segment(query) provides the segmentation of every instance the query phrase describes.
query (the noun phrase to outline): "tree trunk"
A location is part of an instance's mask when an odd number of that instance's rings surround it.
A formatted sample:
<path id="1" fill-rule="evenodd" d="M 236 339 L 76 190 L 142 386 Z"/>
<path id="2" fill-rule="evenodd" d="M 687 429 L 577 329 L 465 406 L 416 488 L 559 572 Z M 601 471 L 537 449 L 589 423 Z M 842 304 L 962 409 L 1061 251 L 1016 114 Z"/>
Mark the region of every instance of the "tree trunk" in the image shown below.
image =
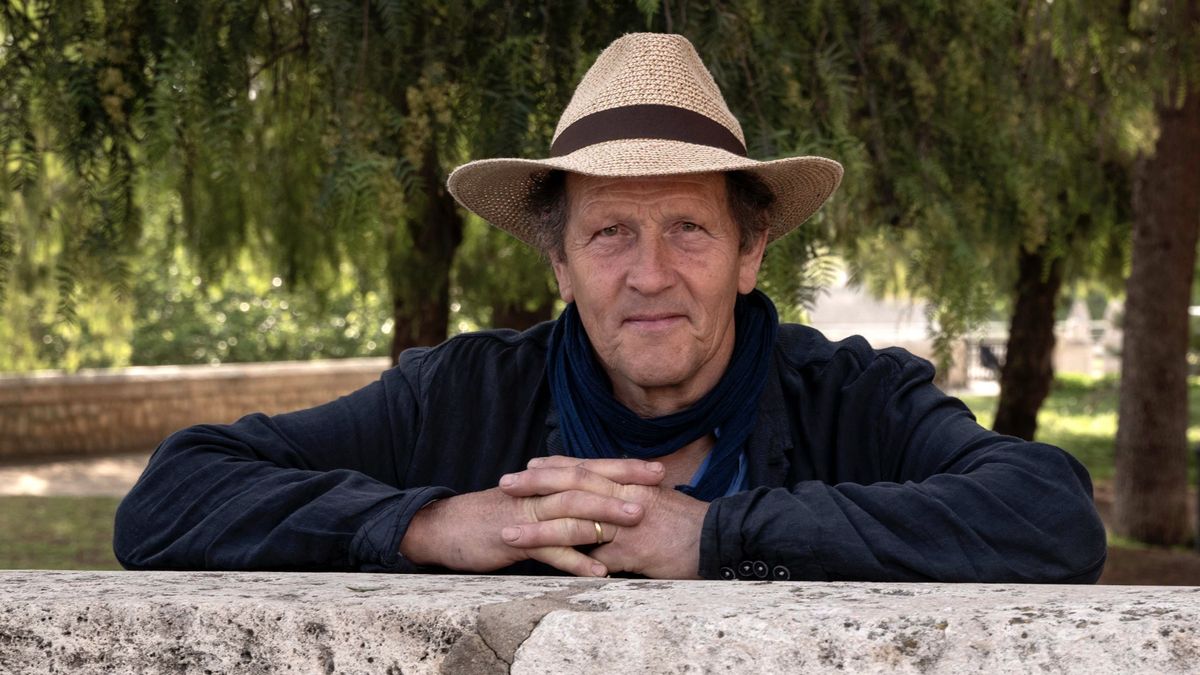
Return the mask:
<path id="1" fill-rule="evenodd" d="M 1055 311 L 1063 274 L 1063 260 L 1058 256 L 1047 265 L 1045 245 L 1030 253 L 1019 245 L 1018 276 L 1016 287 L 1016 300 L 1011 318 L 1005 358 L 1000 375 L 1000 396 L 993 429 L 997 432 L 1033 441 L 1036 432 L 1038 412 L 1050 390 L 1054 374 L 1053 364 Z"/>
<path id="2" fill-rule="evenodd" d="M 420 173 L 424 192 L 419 204 L 426 208 L 414 208 L 408 224 L 413 250 L 409 259 L 414 262 L 405 269 L 394 269 L 391 275 L 393 303 L 394 333 L 391 354 L 392 364 L 396 363 L 401 352 L 410 347 L 437 345 L 446 339 L 449 316 L 449 279 L 455 253 L 462 241 L 464 223 L 453 198 L 446 189 L 436 151 L 431 141 L 423 159 Z"/>
<path id="3" fill-rule="evenodd" d="M 546 321 L 552 318 L 553 308 L 553 298 L 547 298 L 533 309 L 529 309 L 523 304 L 507 302 L 497 302 L 492 305 L 492 328 L 510 328 L 520 331 L 527 329 L 541 322 Z"/>
<path id="4" fill-rule="evenodd" d="M 1181 544 L 1189 538 L 1186 504 L 1187 352 L 1189 331 L 1188 316 L 1200 218 L 1200 92 L 1192 91 L 1179 109 L 1159 106 L 1160 134 L 1153 157 L 1138 163 L 1133 196 L 1132 270 L 1128 280 L 1121 374 L 1115 472 L 1115 512 L 1117 533 L 1145 542 L 1163 545 Z"/>

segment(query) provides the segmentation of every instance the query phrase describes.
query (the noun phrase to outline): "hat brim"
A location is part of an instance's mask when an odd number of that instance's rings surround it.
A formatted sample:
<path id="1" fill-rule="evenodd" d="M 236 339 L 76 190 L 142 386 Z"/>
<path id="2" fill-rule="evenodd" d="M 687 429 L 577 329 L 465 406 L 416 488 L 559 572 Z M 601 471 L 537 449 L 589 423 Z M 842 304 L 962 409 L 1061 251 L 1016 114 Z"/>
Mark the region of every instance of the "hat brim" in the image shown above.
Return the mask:
<path id="1" fill-rule="evenodd" d="M 677 175 L 740 170 L 754 174 L 772 189 L 776 198 L 769 211 L 768 243 L 792 231 L 815 213 L 837 188 L 843 175 L 841 163 L 823 157 L 805 156 L 758 162 L 717 148 L 677 141 L 650 139 L 622 139 L 595 144 L 561 157 L 541 160 L 506 158 L 477 160 L 463 165 L 453 171 L 446 183 L 450 193 L 461 204 L 495 226 L 508 232 L 531 246 L 538 247 L 537 224 L 528 206 L 530 190 L 543 173 L 556 169 L 585 175 L 619 177 Z"/>

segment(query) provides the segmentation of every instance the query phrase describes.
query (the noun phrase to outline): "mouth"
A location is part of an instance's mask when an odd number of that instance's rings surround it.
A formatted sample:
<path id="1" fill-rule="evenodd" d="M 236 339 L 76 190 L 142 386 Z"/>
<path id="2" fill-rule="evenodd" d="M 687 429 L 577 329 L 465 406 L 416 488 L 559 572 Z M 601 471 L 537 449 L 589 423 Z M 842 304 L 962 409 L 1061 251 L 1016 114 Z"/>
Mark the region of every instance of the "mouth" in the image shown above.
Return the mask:
<path id="1" fill-rule="evenodd" d="M 624 321 L 625 325 L 636 330 L 646 332 L 659 332 L 669 330 L 677 324 L 686 320 L 686 316 L 681 314 L 667 313 L 658 313 L 654 314 L 642 314 L 629 316 Z"/>

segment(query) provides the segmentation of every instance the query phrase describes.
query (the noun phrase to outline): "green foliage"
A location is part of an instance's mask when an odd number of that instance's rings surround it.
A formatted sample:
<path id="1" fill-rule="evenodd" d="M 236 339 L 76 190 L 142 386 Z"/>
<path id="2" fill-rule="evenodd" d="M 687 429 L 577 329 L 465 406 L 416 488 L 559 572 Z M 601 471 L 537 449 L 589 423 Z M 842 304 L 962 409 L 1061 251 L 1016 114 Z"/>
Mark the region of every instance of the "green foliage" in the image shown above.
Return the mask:
<path id="1" fill-rule="evenodd" d="M 495 305 L 516 305 L 530 312 L 557 299 L 557 288 L 549 263 L 529 247 L 513 237 L 473 217 L 468 222 L 463 244 L 459 251 L 453 279 L 458 318 L 472 328 L 493 326 L 492 309 Z"/>
<path id="2" fill-rule="evenodd" d="M 1108 480 L 1113 477 L 1115 441 L 1117 422 L 1118 380 L 1114 377 L 1096 378 L 1074 375 L 1061 375 L 1056 378 L 1049 396 L 1039 413 L 1037 440 L 1063 448 L 1084 464 L 1094 480 Z M 960 397 L 975 414 L 981 425 L 990 428 L 995 407 L 995 396 L 968 395 Z M 1189 383 L 1189 420 L 1200 420 L 1200 379 L 1193 378 Z M 1200 443 L 1200 422 L 1194 422 L 1188 429 L 1188 443 L 1193 447 Z M 1195 483 L 1197 469 L 1194 455 L 1189 454 L 1189 483 Z"/>
<path id="3" fill-rule="evenodd" d="M 350 275 L 320 299 L 301 289 L 287 289 L 282 278 L 264 276 L 248 255 L 242 255 L 222 278 L 206 282 L 189 263 L 184 251 L 178 247 L 155 256 L 159 266 L 142 269 L 133 295 L 138 311 L 131 340 L 131 365 L 155 365 L 189 363 L 249 362 L 387 355 L 392 322 L 379 293 L 356 289 Z"/>
<path id="4" fill-rule="evenodd" d="M 261 361 L 387 355 L 392 325 L 388 304 L 380 292 L 360 287 L 347 265 L 336 283 L 321 296 L 303 288 L 288 287 L 281 275 L 247 252 L 240 253 L 221 276 L 204 278 L 197 263 L 167 232 L 162 218 L 152 216 L 130 261 L 130 288 L 120 298 L 100 282 L 83 280 L 76 296 L 73 321 L 59 321 L 57 289 L 53 280 L 54 240 L 20 232 L 15 240 L 21 250 L 16 262 L 12 293 L 0 312 L 0 338 L 8 348 L 0 352 L 0 372 L 56 368 L 72 371 L 85 367 Z M 146 200 L 146 211 L 155 215 L 159 209 L 153 200 Z"/>
<path id="5" fill-rule="evenodd" d="M 0 74 L 0 176 L 10 189 L 0 202 L 2 239 L 11 240 L 19 217 L 46 231 L 51 223 L 59 227 L 55 269 L 60 317 L 72 319 L 81 277 L 102 282 L 119 295 L 125 294 L 128 275 L 126 258 L 140 231 L 141 221 L 132 190 L 134 136 L 130 116 L 132 102 L 145 90 L 140 61 L 132 43 L 136 16 L 89 4 L 71 3 L 62 6 L 33 2 L 0 4 L 0 37 L 5 45 Z M 64 182 L 61 176 L 47 175 L 46 149 L 50 148 L 73 181 Z M 56 197 L 69 199 L 70 208 L 62 208 Z"/>
<path id="6" fill-rule="evenodd" d="M 413 305 L 451 287 L 464 322 L 487 326 L 492 306 L 518 299 L 539 307 L 555 298 L 546 269 L 508 238 L 473 221 L 466 225 L 452 275 L 447 269 L 459 236 L 444 209 L 443 178 L 454 165 L 475 157 L 542 156 L 575 83 L 603 47 L 621 33 L 649 28 L 683 33 L 695 43 L 743 125 L 752 157 L 765 159 L 808 153 L 836 157 L 848 168 L 844 184 L 819 217 L 769 250 L 761 281 L 780 301 L 785 317 L 797 318 L 831 271 L 819 254 L 828 251 L 850 261 L 854 279 L 876 293 L 920 296 L 930 302 L 936 345 L 945 358 L 951 341 L 1002 305 L 1013 285 L 1017 250 L 1041 248 L 1067 261 L 1068 280 L 1099 280 L 1115 290 L 1126 266 L 1127 164 L 1154 137 L 1151 98 L 1171 93 L 1175 75 L 1195 69 L 1193 37 L 1164 23 L 1158 1 L 1094 9 L 1071 3 L 944 2 L 800 3 L 654 1 L 530 2 L 370 0 L 194 2 L 115 0 L 105 3 L 4 3 L 0 17 L 0 177 L 11 189 L 0 192 L 0 284 L 35 272 L 39 308 L 54 297 L 56 323 L 83 322 L 92 289 L 128 302 L 135 255 L 145 229 L 163 228 L 202 279 L 234 278 L 247 250 L 262 273 L 281 276 L 285 287 L 333 304 L 347 280 L 380 298 L 372 312 Z M 34 233 L 51 241 L 35 264 L 29 245 Z M 213 326 L 194 334 L 226 335 Z"/>

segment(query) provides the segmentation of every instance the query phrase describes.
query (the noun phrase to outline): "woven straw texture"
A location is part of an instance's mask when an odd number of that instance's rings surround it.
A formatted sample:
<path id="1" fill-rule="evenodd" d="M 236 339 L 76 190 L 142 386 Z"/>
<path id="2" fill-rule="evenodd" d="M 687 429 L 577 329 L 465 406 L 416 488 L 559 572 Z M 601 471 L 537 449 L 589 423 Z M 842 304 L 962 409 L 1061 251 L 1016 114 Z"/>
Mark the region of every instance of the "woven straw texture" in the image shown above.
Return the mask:
<path id="1" fill-rule="evenodd" d="M 560 118 L 554 137 L 558 138 L 564 129 L 584 116 L 606 109 L 641 104 L 669 105 L 692 110 L 712 119 L 728 129 L 745 145 L 745 139 L 740 124 L 729 110 L 715 82 L 691 44 L 686 38 L 675 34 L 630 34 L 615 41 L 600 55 L 579 84 L 570 102 Z"/>
<path id="2" fill-rule="evenodd" d="M 459 202 L 488 221 L 536 248 L 536 223 L 527 207 L 530 189 L 548 170 L 555 169 L 596 176 L 650 176 L 743 170 L 756 174 L 775 192 L 776 200 L 770 212 L 769 242 L 779 238 L 808 219 L 836 189 L 842 177 L 842 166 L 834 160 L 808 156 L 760 162 L 709 146 L 671 140 L 630 138 L 597 143 L 558 158 L 539 160 L 505 158 L 473 161 L 456 169 L 448 179 L 448 189 Z M 610 45 L 586 73 L 558 124 L 555 138 L 578 119 L 598 111 L 635 104 L 663 104 L 689 109 L 713 119 L 745 142 L 741 127 L 729 110 L 714 81 L 690 43 L 680 35 L 628 34 Z"/>

